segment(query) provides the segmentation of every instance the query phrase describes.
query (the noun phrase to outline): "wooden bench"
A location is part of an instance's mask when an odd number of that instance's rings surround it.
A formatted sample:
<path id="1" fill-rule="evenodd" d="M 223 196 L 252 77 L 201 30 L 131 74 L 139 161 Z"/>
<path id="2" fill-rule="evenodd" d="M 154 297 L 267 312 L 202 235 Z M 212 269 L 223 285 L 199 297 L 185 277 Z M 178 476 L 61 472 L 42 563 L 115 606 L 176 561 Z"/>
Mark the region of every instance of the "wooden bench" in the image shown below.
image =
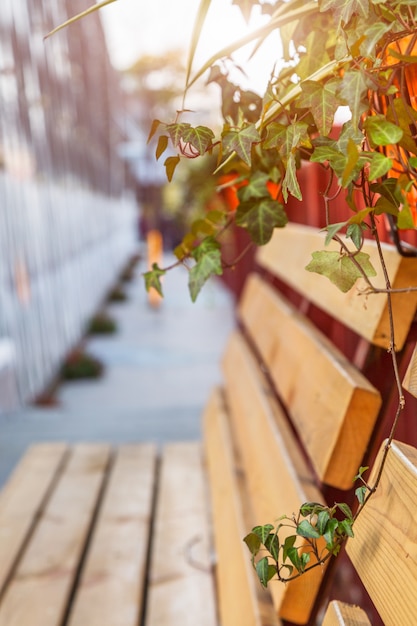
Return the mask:
<path id="1" fill-rule="evenodd" d="M 200 443 L 168 444 L 159 455 L 154 445 L 126 445 L 113 449 L 106 445 L 81 444 L 71 447 L 57 443 L 35 445 L 29 449 L 2 492 L 0 502 L 0 626 L 139 626 L 160 626 L 172 624 L 216 626 L 216 612 L 210 548 L 206 490 Z"/>
<path id="2" fill-rule="evenodd" d="M 213 392 L 204 416 L 204 437 L 212 499 L 217 568 L 217 588 L 222 626 L 280 625 L 281 620 L 297 624 L 320 624 L 329 598 L 362 599 L 363 590 L 353 578 L 355 567 L 386 625 L 411 626 L 416 623 L 417 536 L 414 523 L 417 507 L 417 450 L 399 443 L 392 446 L 379 488 L 353 526 L 355 538 L 348 541 L 347 552 L 353 564 L 342 554 L 328 567 L 319 567 L 288 584 L 271 580 L 265 593 L 254 573 L 243 538 L 254 525 L 276 523 L 278 516 L 295 514 L 304 502 L 353 502 L 353 480 L 365 458 L 373 460 L 384 423 L 387 400 L 386 378 L 392 379 L 390 356 L 386 354 L 390 337 L 385 296 L 359 296 L 355 288 L 344 295 L 324 277 L 305 271 L 313 251 L 324 249 L 323 234 L 308 227 L 293 225 L 275 232 L 272 242 L 257 253 L 261 271 L 248 278 L 238 310 L 240 327 L 229 340 L 223 360 L 224 387 Z M 393 295 L 397 349 L 405 345 L 416 310 L 417 294 Z M 400 257 L 392 247 L 386 246 L 385 256 L 393 287 L 417 285 L 417 261 Z M 366 604 L 368 615 L 343 603 L 329 606 L 324 625 L 377 625 L 379 619 Z M 375 365 L 388 356 L 384 364 L 381 389 L 370 383 L 363 373 L 380 369 Z M 375 247 L 371 242 L 364 247 L 378 269 Z M 379 275 L 374 284 L 385 286 Z"/>
<path id="3" fill-rule="evenodd" d="M 223 359 L 224 385 L 212 391 L 203 416 L 203 442 L 169 444 L 159 451 L 152 444 L 126 445 L 113 449 L 103 444 L 42 444 L 31 447 L 0 495 L 0 626 L 216 626 L 279 626 L 286 623 L 358 626 L 375 625 L 415 626 L 417 611 L 417 535 L 415 516 L 417 501 L 417 451 L 409 445 L 394 442 L 379 487 L 356 521 L 346 553 L 286 585 L 272 580 L 265 591 L 256 577 L 243 537 L 257 524 L 274 523 L 280 515 L 295 513 L 304 502 L 353 502 L 352 481 L 364 459 L 374 460 L 389 399 L 386 379 L 393 377 L 384 360 L 389 338 L 385 298 L 343 294 L 321 276 L 304 271 L 313 251 L 323 248 L 323 236 L 314 229 L 290 225 L 257 254 L 260 270 L 249 277 L 238 309 L 239 327 L 229 339 Z M 394 295 L 397 347 L 405 347 L 417 306 L 417 296 Z M 392 248 L 386 248 L 386 259 L 394 286 L 417 284 L 416 260 L 400 258 Z M 356 568 L 383 621 L 373 613 L 353 575 Z M 412 359 L 407 376 L 409 391 L 416 389 L 417 367 Z M 382 361 L 383 384 L 367 380 Z M 371 243 L 366 247 L 374 258 L 375 250 Z M 346 601 L 362 604 L 364 608 L 352 607 Z"/>

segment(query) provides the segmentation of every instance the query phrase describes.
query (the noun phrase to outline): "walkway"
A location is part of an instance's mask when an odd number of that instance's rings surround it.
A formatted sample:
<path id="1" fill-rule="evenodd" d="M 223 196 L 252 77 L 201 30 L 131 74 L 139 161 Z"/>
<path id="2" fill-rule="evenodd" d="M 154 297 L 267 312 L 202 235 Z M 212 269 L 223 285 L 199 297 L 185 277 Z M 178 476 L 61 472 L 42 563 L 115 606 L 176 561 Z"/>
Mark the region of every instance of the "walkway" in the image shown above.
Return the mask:
<path id="1" fill-rule="evenodd" d="M 158 310 L 150 309 L 140 273 L 145 269 L 138 264 L 134 281 L 124 284 L 128 295 L 128 301 L 107 306 L 107 311 L 118 321 L 118 331 L 115 335 L 90 337 L 87 341 L 87 350 L 101 359 L 106 366 L 105 374 L 100 380 L 64 383 L 57 392 L 58 405 L 50 408 L 29 407 L 19 412 L 8 415 L 0 415 L 0 486 L 4 481 L 30 442 L 43 440 L 128 442 L 145 440 L 158 442 L 195 439 L 200 436 L 201 413 L 211 387 L 220 380 L 220 361 L 227 336 L 234 325 L 232 297 L 218 281 L 205 286 L 196 303 L 192 304 L 188 295 L 186 270 L 178 269 L 169 273 L 164 282 L 165 298 Z"/>

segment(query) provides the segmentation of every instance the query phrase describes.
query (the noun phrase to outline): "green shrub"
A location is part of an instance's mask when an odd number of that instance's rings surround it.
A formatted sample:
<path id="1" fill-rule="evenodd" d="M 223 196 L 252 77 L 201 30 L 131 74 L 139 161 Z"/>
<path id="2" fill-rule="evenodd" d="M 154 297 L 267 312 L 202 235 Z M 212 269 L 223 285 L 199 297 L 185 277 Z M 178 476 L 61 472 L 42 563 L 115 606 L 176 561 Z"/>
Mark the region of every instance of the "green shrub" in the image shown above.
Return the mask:
<path id="1" fill-rule="evenodd" d="M 115 321 L 111 316 L 104 312 L 100 312 L 95 315 L 90 321 L 88 328 L 88 334 L 111 334 L 117 331 L 117 325 Z"/>
<path id="2" fill-rule="evenodd" d="M 73 380 L 89 378 L 97 378 L 102 375 L 104 368 L 102 363 L 96 358 L 81 350 L 75 350 L 68 356 L 61 369 L 61 378 L 65 380 Z"/>
<path id="3" fill-rule="evenodd" d="M 108 301 L 111 302 L 119 302 L 127 300 L 127 296 L 126 293 L 123 288 L 119 285 L 118 285 L 111 289 L 111 290 L 108 295 Z"/>

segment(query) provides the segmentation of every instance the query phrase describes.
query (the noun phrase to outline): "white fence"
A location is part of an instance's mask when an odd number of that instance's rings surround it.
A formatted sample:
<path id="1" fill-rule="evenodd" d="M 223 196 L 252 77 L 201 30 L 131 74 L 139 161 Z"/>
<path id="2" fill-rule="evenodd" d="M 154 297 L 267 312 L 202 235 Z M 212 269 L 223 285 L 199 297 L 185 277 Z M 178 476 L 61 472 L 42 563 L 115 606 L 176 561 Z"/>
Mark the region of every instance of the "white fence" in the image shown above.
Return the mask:
<path id="1" fill-rule="evenodd" d="M 0 173 L 0 197 L 4 199 L 0 212 L 0 338 L 3 342 L 5 357 L 0 367 L 0 409 L 9 409 L 18 403 L 34 398 L 52 378 L 64 356 L 83 334 L 87 321 L 99 305 L 125 263 L 137 248 L 137 211 L 130 199 L 116 200 L 85 190 L 48 185 L 26 180 L 22 182 Z"/>

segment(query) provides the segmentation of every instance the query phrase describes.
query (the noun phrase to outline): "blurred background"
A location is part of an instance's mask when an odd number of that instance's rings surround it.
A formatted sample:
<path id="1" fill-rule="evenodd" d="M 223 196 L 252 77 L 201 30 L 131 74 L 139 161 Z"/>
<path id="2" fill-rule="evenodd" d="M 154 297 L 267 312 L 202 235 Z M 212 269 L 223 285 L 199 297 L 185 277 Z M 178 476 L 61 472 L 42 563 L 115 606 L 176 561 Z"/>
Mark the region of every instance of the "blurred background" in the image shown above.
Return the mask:
<path id="1" fill-rule="evenodd" d="M 45 39 L 49 30 L 90 6 L 89 0 L 3 0 L 0 21 L 0 385 L 0 484 L 28 445 L 35 440 L 125 440 L 196 438 L 199 434 L 200 414 L 210 388 L 218 378 L 219 362 L 226 337 L 234 323 L 234 303 L 244 275 L 234 274 L 205 288 L 196 305 L 191 304 L 184 268 L 166 277 L 165 301 L 150 304 L 141 275 L 147 268 L 147 234 L 155 229 L 163 235 L 162 265 L 173 262 L 172 249 L 178 244 L 191 218 L 209 202 L 217 201 L 213 182 L 207 177 L 207 163 L 180 169 L 173 183 L 167 186 L 164 166 L 155 160 L 155 145 L 146 145 L 152 119 L 172 120 L 182 104 L 188 51 L 198 0 L 140 2 L 136 0 L 120 0 Z M 226 4 L 232 23 L 225 18 L 225 3 L 214 0 L 195 63 L 203 63 L 217 48 L 229 42 L 233 23 L 233 39 L 249 28 L 231 1 Z M 185 103 L 192 116 L 216 123 L 220 94 L 200 80 Z M 103 320 L 118 329 L 112 334 L 93 335 Z M 86 379 L 72 380 L 74 362 L 85 373 Z M 220 29 L 216 6 L 221 9 L 224 27 Z M 253 72 L 258 82 L 262 73 Z"/>
<path id="2" fill-rule="evenodd" d="M 2 199 L 0 214 L 0 412 L 8 412 L 39 399 L 52 382 L 64 359 L 84 334 L 92 314 L 99 309 L 116 278 L 140 251 L 149 229 L 162 232 L 165 252 L 178 244 L 191 217 L 215 196 L 214 183 L 206 175 L 207 162 L 181 169 L 171 185 L 166 185 L 165 168 L 154 158 L 155 146 L 146 142 L 152 119 L 172 120 L 182 104 L 188 49 L 199 3 L 195 0 L 142 2 L 135 0 L 120 0 L 43 40 L 46 33 L 72 16 L 88 8 L 91 2 L 84 0 L 4 0 L 0 20 L 0 192 Z M 197 66 L 222 46 L 244 34 L 248 26 L 233 3 L 214 0 L 194 59 Z M 196 125 L 200 114 L 206 123 L 216 123 L 220 93 L 200 79 L 185 102 Z M 260 54 L 251 76 L 251 64 L 245 79 L 264 89 L 270 69 Z M 242 279 L 236 273 L 228 280 L 236 293 Z"/>

